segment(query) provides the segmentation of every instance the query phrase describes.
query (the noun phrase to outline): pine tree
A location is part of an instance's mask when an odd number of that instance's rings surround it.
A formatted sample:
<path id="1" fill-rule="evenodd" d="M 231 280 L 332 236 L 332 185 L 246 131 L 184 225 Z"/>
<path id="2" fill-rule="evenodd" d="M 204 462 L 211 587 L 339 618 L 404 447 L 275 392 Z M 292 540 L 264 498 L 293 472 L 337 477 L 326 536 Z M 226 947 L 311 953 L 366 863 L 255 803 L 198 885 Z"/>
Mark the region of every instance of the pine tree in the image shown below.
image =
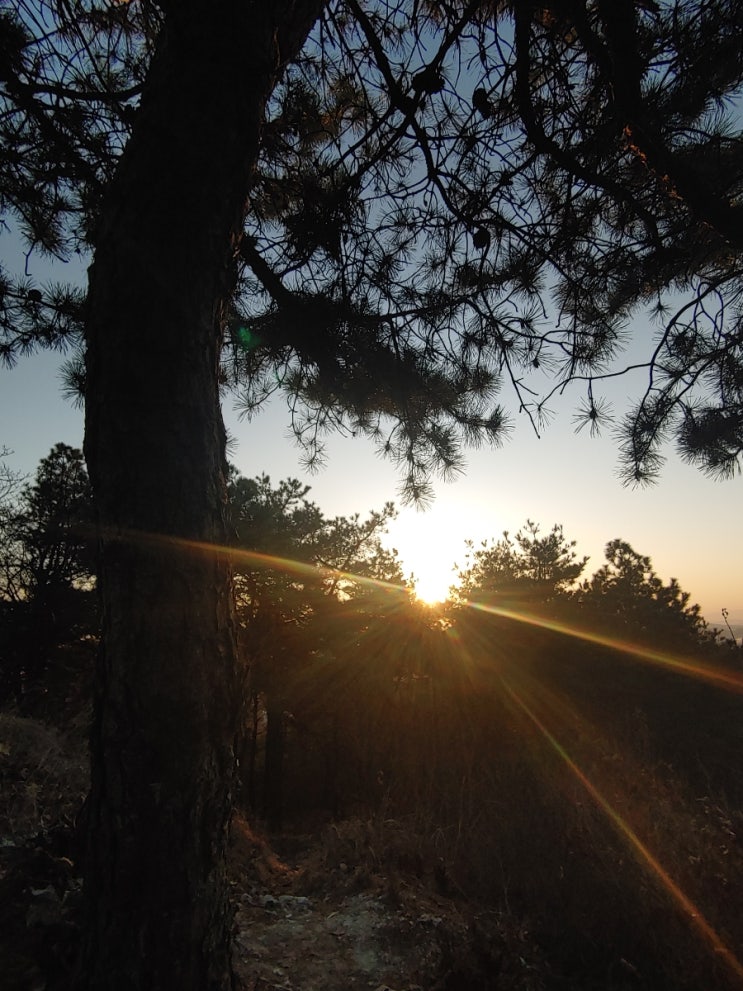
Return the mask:
<path id="1" fill-rule="evenodd" d="M 568 592 L 584 570 L 588 557 L 579 558 L 575 550 L 576 542 L 567 540 L 561 525 L 555 524 L 547 534 L 541 535 L 539 525 L 528 519 L 525 524 L 513 537 L 506 531 L 499 541 L 484 542 L 477 548 L 470 541 L 465 566 L 458 571 L 457 599 L 463 601 L 474 600 L 503 608 L 513 608 L 517 602 L 526 607 L 542 606 L 561 593 Z"/>
<path id="2" fill-rule="evenodd" d="M 684 648 L 698 651 L 700 647 L 715 645 L 714 631 L 709 630 L 698 605 L 691 603 L 689 592 L 684 592 L 674 577 L 666 584 L 654 571 L 650 557 L 637 553 L 626 541 L 615 539 L 607 543 L 605 550 L 606 563 L 576 590 L 575 601 L 580 610 L 579 620 L 626 641 L 651 645 L 667 650 Z"/>
<path id="3" fill-rule="evenodd" d="M 218 390 L 228 378 L 247 383 L 246 410 L 276 389 L 289 392 L 297 432 L 317 460 L 326 428 L 368 433 L 400 465 L 408 496 L 425 502 L 432 470 L 454 473 L 462 468 L 461 442 L 502 441 L 509 422 L 497 390 L 508 383 L 537 427 L 546 413 L 542 374 L 588 382 L 582 417 L 594 427 L 605 415 L 595 380 L 621 366 L 622 327 L 640 302 L 656 306 L 662 332 L 648 359 L 650 388 L 626 426 L 628 473 L 641 481 L 658 466 L 660 438 L 674 428 L 684 455 L 717 474 L 736 471 L 741 455 L 740 130 L 727 106 L 741 84 L 740 8 L 731 0 L 668 3 L 561 0 L 546 7 L 526 2 L 382 3 L 339 0 L 104 2 L 100 0 L 21 0 L 0 14 L 0 80 L 2 87 L 0 201 L 31 247 L 59 256 L 94 247 L 87 298 L 0 273 L 0 352 L 7 362 L 36 343 L 57 347 L 85 336 L 85 360 L 72 373 L 86 400 L 86 455 L 100 527 L 103 646 L 99 665 L 89 830 L 87 968 L 90 988 L 228 988 L 229 930 L 224 862 L 244 676 L 236 654 L 229 559 L 214 549 L 227 541 L 224 445 Z M 547 309 L 554 283 L 557 319 Z"/>
<path id="4" fill-rule="evenodd" d="M 88 661 L 86 649 L 80 649 L 80 639 L 96 634 L 95 596 L 93 586 L 94 561 L 90 546 L 91 494 L 82 452 L 60 443 L 40 462 L 33 483 L 22 486 L 16 499 L 0 499 L 0 699 L 16 703 L 22 710 L 48 713 L 60 699 L 50 688 L 68 683 L 61 699 L 70 694 L 70 678 L 80 675 L 79 665 Z"/>
<path id="5" fill-rule="evenodd" d="M 236 599 L 240 638 L 249 663 L 253 735 L 242 770 L 251 806 L 260 810 L 272 829 L 280 826 L 284 802 L 283 771 L 287 714 L 306 725 L 314 722 L 307 709 L 315 709 L 314 732 L 319 735 L 325 722 L 336 718 L 350 682 L 358 682 L 365 669 L 361 642 L 381 615 L 387 625 L 410 603 L 396 552 L 382 547 L 382 537 L 395 513 L 392 503 L 362 519 L 358 516 L 328 518 L 307 497 L 311 489 L 295 479 L 282 480 L 275 488 L 265 474 L 253 480 L 235 476 L 230 483 L 230 503 L 237 534 L 235 561 Z M 256 735 L 259 712 L 265 717 L 263 796 L 260 802 L 255 790 Z M 372 662 L 379 667 L 379 651 Z"/>

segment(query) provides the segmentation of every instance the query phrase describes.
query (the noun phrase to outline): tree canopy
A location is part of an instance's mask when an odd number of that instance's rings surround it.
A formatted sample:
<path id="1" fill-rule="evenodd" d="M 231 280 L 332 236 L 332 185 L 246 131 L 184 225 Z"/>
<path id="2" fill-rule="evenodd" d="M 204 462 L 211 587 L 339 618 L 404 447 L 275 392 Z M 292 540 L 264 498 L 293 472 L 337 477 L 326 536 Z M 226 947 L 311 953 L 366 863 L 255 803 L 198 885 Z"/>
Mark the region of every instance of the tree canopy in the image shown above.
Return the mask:
<path id="1" fill-rule="evenodd" d="M 505 604 L 510 599 L 524 599 L 534 603 L 544 603 L 558 593 L 569 591 L 584 570 L 588 557 L 579 558 L 575 550 L 576 542 L 566 539 L 561 525 L 555 524 L 549 532 L 542 536 L 540 526 L 528 519 L 513 538 L 507 531 L 499 541 L 485 541 L 477 548 L 470 541 L 466 563 L 458 572 L 458 586 L 455 591 L 456 596 L 465 603 L 469 600 L 488 601 L 499 599 Z"/>
<path id="2" fill-rule="evenodd" d="M 0 524 L 4 551 L 0 579 L 0 595 L 8 600 L 17 602 L 29 597 L 42 598 L 54 587 L 71 586 L 90 578 L 93 569 L 90 554 L 86 553 L 89 534 L 84 531 L 91 517 L 91 495 L 82 452 L 59 442 L 40 463 L 33 483 L 23 486 L 17 504 L 9 500 L 3 505 Z"/>
<path id="3" fill-rule="evenodd" d="M 714 634 L 708 628 L 698 605 L 692 603 L 690 594 L 682 590 L 677 579 L 672 578 L 666 583 L 656 574 L 649 556 L 639 554 L 625 540 L 613 539 L 607 543 L 605 550 L 606 563 L 588 580 L 583 581 L 575 593 L 576 601 L 592 623 L 624 639 L 635 639 L 647 644 L 658 644 L 666 648 L 696 648 L 714 643 Z"/>
<path id="4" fill-rule="evenodd" d="M 320 16 L 300 57 L 288 65 L 267 106 L 244 235 L 237 248 L 224 374 L 239 388 L 247 413 L 275 390 L 289 394 L 294 427 L 312 463 L 322 456 L 322 436 L 329 428 L 366 433 L 401 467 L 407 496 L 426 501 L 432 471 L 455 472 L 462 468 L 461 443 L 502 442 L 511 419 L 503 385 L 511 385 L 517 410 L 530 416 L 537 430 L 549 419 L 550 396 L 575 379 L 586 385 L 575 418 L 595 429 L 611 418 L 599 384 L 624 370 L 623 349 L 642 313 L 653 313 L 658 332 L 644 344 L 647 388 L 623 423 L 620 442 L 626 477 L 640 482 L 656 474 L 672 436 L 683 456 L 713 474 L 728 476 L 739 468 L 741 447 L 740 200 L 742 153 L 738 103 L 742 74 L 740 10 L 733 2 L 647 4 L 562 1 L 545 7 L 524 3 L 382 4 L 341 1 L 317 5 Z M 68 5 L 28 0 L 3 14 L 5 114 L 0 135 L 5 174 L 2 200 L 31 246 L 62 256 L 95 244 L 97 206 L 131 130 L 166 6 L 145 3 Z M 54 286 L 41 291 L 27 280 L 14 284 L 3 276 L 4 358 L 37 343 L 56 344 L 79 333 L 80 297 Z M 80 365 L 71 378 L 85 387 Z"/>
<path id="5" fill-rule="evenodd" d="M 271 359 L 282 362 L 282 385 L 310 401 L 295 425 L 314 453 L 317 430 L 338 421 L 367 432 L 405 469 L 412 494 L 422 496 L 432 467 L 455 470 L 461 465 L 457 439 L 501 441 L 508 428 L 507 405 L 493 399 L 506 383 L 537 428 L 549 417 L 549 396 L 575 378 L 587 383 L 577 420 L 597 428 L 609 412 L 596 383 L 620 371 L 630 323 L 650 308 L 658 320 L 658 338 L 645 344 L 650 385 L 624 424 L 622 446 L 627 477 L 644 481 L 658 469 L 668 433 L 675 434 L 683 455 L 713 473 L 732 474 L 739 462 L 741 433 L 738 200 L 741 180 L 740 119 L 733 104 L 742 80 L 737 10 L 727 4 L 552 4 L 359 5 L 330 5 L 317 35 L 276 93 L 245 248 L 249 294 L 238 327 L 245 326 L 269 347 L 249 349 L 245 362 L 253 376 L 247 407 L 275 384 Z M 720 58 L 711 77 L 703 69 L 713 48 Z M 292 339 L 296 326 L 304 328 L 300 348 Z"/>

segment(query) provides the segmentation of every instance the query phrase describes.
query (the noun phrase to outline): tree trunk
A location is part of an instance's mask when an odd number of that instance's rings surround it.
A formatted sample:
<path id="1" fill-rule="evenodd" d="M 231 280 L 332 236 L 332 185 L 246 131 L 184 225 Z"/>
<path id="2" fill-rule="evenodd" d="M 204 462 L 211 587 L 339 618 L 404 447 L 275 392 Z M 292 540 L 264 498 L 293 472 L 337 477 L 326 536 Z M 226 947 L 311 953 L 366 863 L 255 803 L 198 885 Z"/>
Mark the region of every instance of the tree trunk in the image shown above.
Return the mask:
<path id="1" fill-rule="evenodd" d="M 223 991 L 231 986 L 228 903 L 224 859 L 235 777 L 235 745 L 245 701 L 235 642 L 230 564 L 218 548 L 225 543 L 224 433 L 217 393 L 223 307 L 232 287 L 233 259 L 256 157 L 264 108 L 283 64 L 297 53 L 323 4 L 320 0 L 285 0 L 268 4 L 243 0 L 179 0 L 171 5 L 151 66 L 142 105 L 104 205 L 90 274 L 85 450 L 99 517 L 103 644 L 97 670 L 86 887 L 88 910 L 82 984 L 97 991 Z"/>

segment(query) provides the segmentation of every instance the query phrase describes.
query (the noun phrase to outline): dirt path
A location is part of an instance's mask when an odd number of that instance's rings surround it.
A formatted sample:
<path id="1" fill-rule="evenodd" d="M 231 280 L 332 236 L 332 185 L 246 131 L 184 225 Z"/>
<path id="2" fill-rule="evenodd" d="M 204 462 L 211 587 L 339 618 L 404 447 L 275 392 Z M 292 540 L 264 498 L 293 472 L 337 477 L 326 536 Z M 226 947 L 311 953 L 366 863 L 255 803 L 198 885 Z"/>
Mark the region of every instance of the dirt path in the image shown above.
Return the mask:
<path id="1" fill-rule="evenodd" d="M 476 912 L 462 900 L 445 896 L 432 889 L 425 879 L 372 872 L 362 864 L 335 863 L 321 843 L 302 852 L 294 865 L 282 862 L 243 825 L 243 836 L 237 840 L 233 869 L 237 906 L 235 948 L 236 971 L 246 991 L 348 991 L 355 988 L 376 991 L 482 991 L 493 988 L 539 991 L 539 969 L 528 962 L 534 953 L 525 932 L 507 931 L 502 919 L 492 912 Z"/>

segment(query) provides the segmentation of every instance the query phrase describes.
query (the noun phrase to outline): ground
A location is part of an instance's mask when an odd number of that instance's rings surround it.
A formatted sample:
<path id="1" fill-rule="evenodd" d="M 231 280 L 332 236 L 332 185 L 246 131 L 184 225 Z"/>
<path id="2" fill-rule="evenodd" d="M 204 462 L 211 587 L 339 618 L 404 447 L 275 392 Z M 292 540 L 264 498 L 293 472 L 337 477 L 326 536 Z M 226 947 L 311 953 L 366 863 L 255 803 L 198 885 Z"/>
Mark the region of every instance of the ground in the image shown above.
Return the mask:
<path id="1" fill-rule="evenodd" d="M 236 904 L 235 968 L 244 988 L 253 991 L 347 991 L 354 988 L 381 991 L 448 991 L 508 988 L 536 991 L 543 986 L 536 952 L 526 931 L 509 925 L 498 913 L 475 906 L 447 887 L 445 876 L 435 869 L 430 875 L 379 862 L 373 843 L 380 837 L 380 825 L 357 820 L 329 824 L 312 836 L 284 837 L 279 844 L 288 851 L 281 857 L 243 821 L 235 822 L 232 867 Z M 389 833 L 396 824 L 387 824 L 384 831 Z"/>
<path id="2" fill-rule="evenodd" d="M 373 870 L 371 840 L 379 827 L 359 820 L 330 824 L 313 834 L 280 837 L 281 855 L 240 817 L 234 822 L 230 869 L 235 912 L 234 965 L 239 991 L 454 991 L 483 991 L 487 989 L 541 991 L 544 973 L 529 934 L 492 911 L 470 904 L 456 892 L 446 891 L 445 876 L 435 870 L 430 877 L 379 865 Z M 77 920 L 81 893 L 74 829 L 56 829 L 18 842 L 6 835 L 0 845 L 0 969 L 3 991 L 67 991 L 72 982 L 79 935 Z"/>

